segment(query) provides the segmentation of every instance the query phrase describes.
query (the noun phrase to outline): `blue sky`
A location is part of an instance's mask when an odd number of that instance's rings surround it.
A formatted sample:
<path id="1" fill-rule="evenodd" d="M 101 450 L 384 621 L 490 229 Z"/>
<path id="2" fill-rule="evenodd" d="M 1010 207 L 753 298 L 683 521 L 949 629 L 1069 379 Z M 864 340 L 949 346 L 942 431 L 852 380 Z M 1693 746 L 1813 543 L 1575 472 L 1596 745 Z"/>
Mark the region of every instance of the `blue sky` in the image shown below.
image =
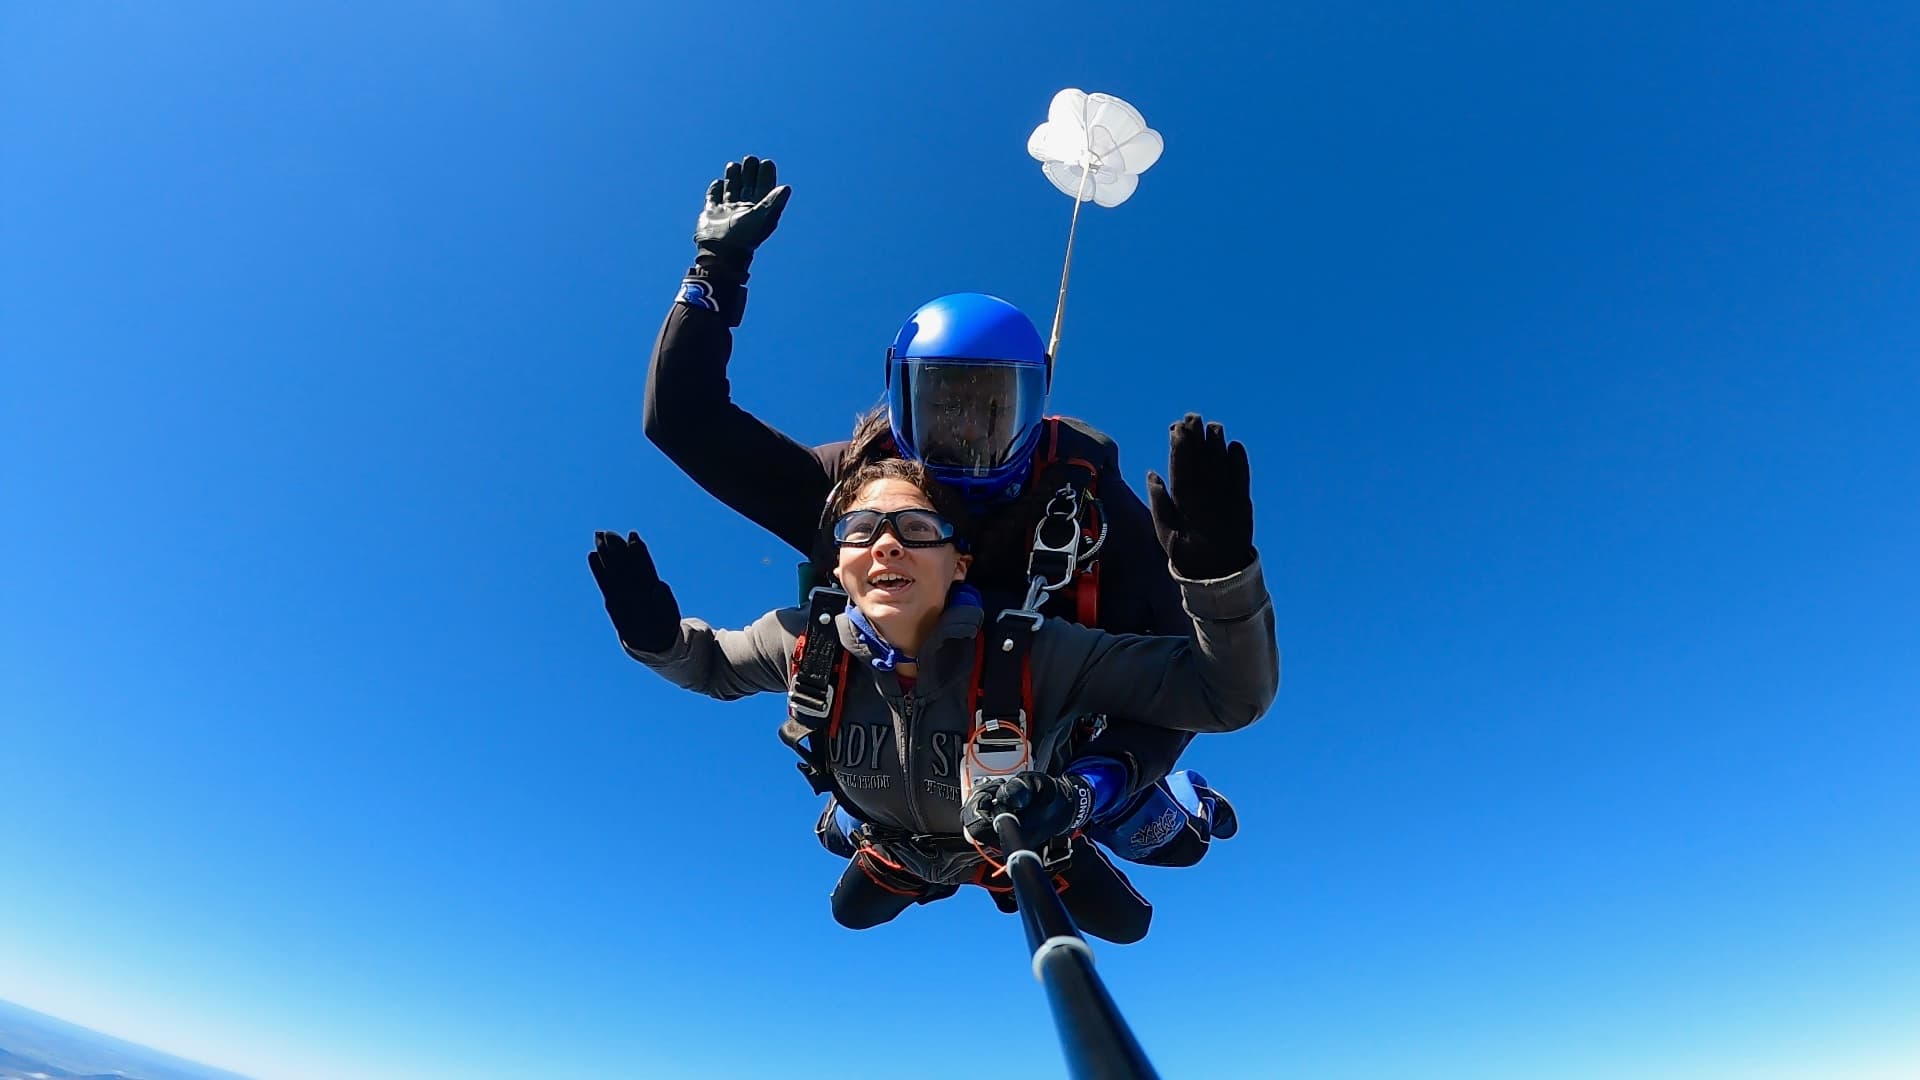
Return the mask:
<path id="1" fill-rule="evenodd" d="M 1047 1076 L 1059 1060 L 1015 922 L 968 895 L 858 935 L 834 927 L 824 899 L 838 868 L 809 836 L 814 804 L 775 737 L 776 700 L 724 706 L 681 695 L 620 655 L 583 562 L 593 528 L 640 529 L 688 612 L 736 625 L 791 597 L 792 556 L 683 480 L 638 433 L 644 370 L 707 181 L 730 156 L 774 155 L 797 194 L 758 264 L 733 379 L 740 401 L 799 438 L 834 439 L 879 392 L 881 350 L 913 306 L 948 290 L 992 290 L 1048 318 L 1069 207 L 1023 152 L 1054 90 L 1073 85 L 1134 100 L 1168 144 L 1134 201 L 1084 220 L 1054 405 L 1116 435 L 1136 486 L 1178 412 L 1201 409 L 1248 443 L 1287 671 L 1279 703 L 1253 730 L 1198 741 L 1187 758 L 1236 798 L 1246 829 L 1196 870 L 1135 872 L 1158 912 L 1146 943 L 1099 949 L 1103 973 L 1168 1076 L 1882 1078 L 1920 1073 L 1920 568 L 1920 68 L 1920 16 L 1911 5 L 1256 6 L 1204 15 L 1000 4 L 661 6 L 346 3 L 298 11 L 207 3 L 0 7 L 0 768 L 0 997 L 260 1077 L 977 1076 L 984 1059 Z"/>

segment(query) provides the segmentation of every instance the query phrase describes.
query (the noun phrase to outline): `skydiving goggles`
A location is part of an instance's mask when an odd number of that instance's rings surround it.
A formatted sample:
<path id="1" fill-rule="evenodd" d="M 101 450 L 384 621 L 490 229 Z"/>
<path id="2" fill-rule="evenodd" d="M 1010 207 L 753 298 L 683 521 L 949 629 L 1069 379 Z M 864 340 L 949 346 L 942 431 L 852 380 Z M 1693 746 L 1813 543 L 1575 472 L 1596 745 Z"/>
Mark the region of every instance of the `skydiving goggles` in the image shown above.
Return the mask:
<path id="1" fill-rule="evenodd" d="M 957 542 L 955 525 L 931 509 L 907 508 L 888 512 L 869 509 L 855 509 L 842 515 L 833 522 L 832 535 L 836 546 L 864 546 L 872 544 L 884 530 L 890 529 L 900 544 L 909 548 L 934 547 Z"/>

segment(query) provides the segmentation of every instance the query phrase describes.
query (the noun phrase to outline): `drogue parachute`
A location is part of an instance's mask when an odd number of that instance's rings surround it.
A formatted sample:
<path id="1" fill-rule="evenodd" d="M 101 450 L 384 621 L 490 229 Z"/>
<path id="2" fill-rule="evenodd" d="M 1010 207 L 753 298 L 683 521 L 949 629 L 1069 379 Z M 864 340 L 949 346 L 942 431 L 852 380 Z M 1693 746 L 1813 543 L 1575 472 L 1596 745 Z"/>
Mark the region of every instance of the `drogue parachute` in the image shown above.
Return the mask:
<path id="1" fill-rule="evenodd" d="M 1164 141 L 1132 104 L 1111 95 L 1069 88 L 1059 92 L 1050 103 L 1047 121 L 1036 127 L 1028 141 L 1028 154 L 1042 163 L 1042 171 L 1058 190 L 1083 202 L 1090 200 L 1104 207 L 1118 206 L 1132 196 L 1139 185 L 1139 176 L 1157 162 L 1164 150 Z"/>
<path id="2" fill-rule="evenodd" d="M 1115 96 L 1069 88 L 1058 92 L 1049 105 L 1048 118 L 1033 131 L 1027 142 L 1028 154 L 1041 163 L 1043 173 L 1058 190 L 1074 199 L 1058 298 L 1047 353 L 1057 360 L 1080 207 L 1088 200 L 1109 208 L 1127 201 L 1139 187 L 1139 176 L 1159 160 L 1165 143 L 1134 106 Z"/>

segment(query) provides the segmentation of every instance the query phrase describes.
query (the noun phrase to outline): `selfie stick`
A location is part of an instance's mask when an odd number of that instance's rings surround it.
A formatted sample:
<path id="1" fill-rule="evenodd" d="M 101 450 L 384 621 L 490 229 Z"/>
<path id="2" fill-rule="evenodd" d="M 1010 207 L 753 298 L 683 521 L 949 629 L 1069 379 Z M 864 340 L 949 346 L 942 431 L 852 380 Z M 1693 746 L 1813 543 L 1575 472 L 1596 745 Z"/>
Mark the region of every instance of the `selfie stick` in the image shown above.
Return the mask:
<path id="1" fill-rule="evenodd" d="M 1015 815 L 1001 812 L 992 822 L 1006 861 L 1032 957 L 1033 974 L 1045 987 L 1070 1076 L 1078 1080 L 1159 1080 L 1155 1072 L 1095 970 L 1092 951 L 1067 912 L 1039 855 L 1022 835 Z"/>

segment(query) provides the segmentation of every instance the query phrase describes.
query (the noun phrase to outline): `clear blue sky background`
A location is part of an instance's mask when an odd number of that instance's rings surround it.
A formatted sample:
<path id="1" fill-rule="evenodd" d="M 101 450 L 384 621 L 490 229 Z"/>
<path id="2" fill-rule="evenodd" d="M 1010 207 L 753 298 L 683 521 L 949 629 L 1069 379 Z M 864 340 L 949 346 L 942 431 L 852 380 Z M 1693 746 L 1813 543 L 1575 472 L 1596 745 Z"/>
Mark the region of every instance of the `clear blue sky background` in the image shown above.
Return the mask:
<path id="1" fill-rule="evenodd" d="M 881 349 L 914 305 L 947 290 L 993 290 L 1047 319 L 1069 207 L 1023 151 L 1053 92 L 1069 84 L 1133 99 L 1168 142 L 1133 203 L 1086 218 L 1054 404 L 1117 435 L 1136 486 L 1178 412 L 1201 408 L 1248 443 L 1287 668 L 1279 704 L 1255 729 L 1198 741 L 1188 758 L 1234 795 L 1247 827 L 1196 870 L 1136 872 L 1158 915 L 1145 944 L 1100 949 L 1102 969 L 1169 1077 L 1913 1077 L 1920 1063 L 1920 213 L 1920 11 L 1911 4 L 1296 6 L 1149 14 L 1088 6 L 435 4 L 6 4 L 0 27 L 0 997 L 260 1077 L 1052 1075 L 1059 1059 L 1016 924 L 971 894 L 859 935 L 834 927 L 824 899 L 838 867 L 809 836 L 814 804 L 775 737 L 778 700 L 723 706 L 680 694 L 620 655 L 583 562 L 593 528 L 641 529 L 688 612 L 737 625 L 792 596 L 792 555 L 684 481 L 638 432 L 644 369 L 707 181 L 731 155 L 772 154 L 797 194 L 758 266 L 734 375 L 739 400 L 800 438 L 830 440 L 879 392 Z"/>

